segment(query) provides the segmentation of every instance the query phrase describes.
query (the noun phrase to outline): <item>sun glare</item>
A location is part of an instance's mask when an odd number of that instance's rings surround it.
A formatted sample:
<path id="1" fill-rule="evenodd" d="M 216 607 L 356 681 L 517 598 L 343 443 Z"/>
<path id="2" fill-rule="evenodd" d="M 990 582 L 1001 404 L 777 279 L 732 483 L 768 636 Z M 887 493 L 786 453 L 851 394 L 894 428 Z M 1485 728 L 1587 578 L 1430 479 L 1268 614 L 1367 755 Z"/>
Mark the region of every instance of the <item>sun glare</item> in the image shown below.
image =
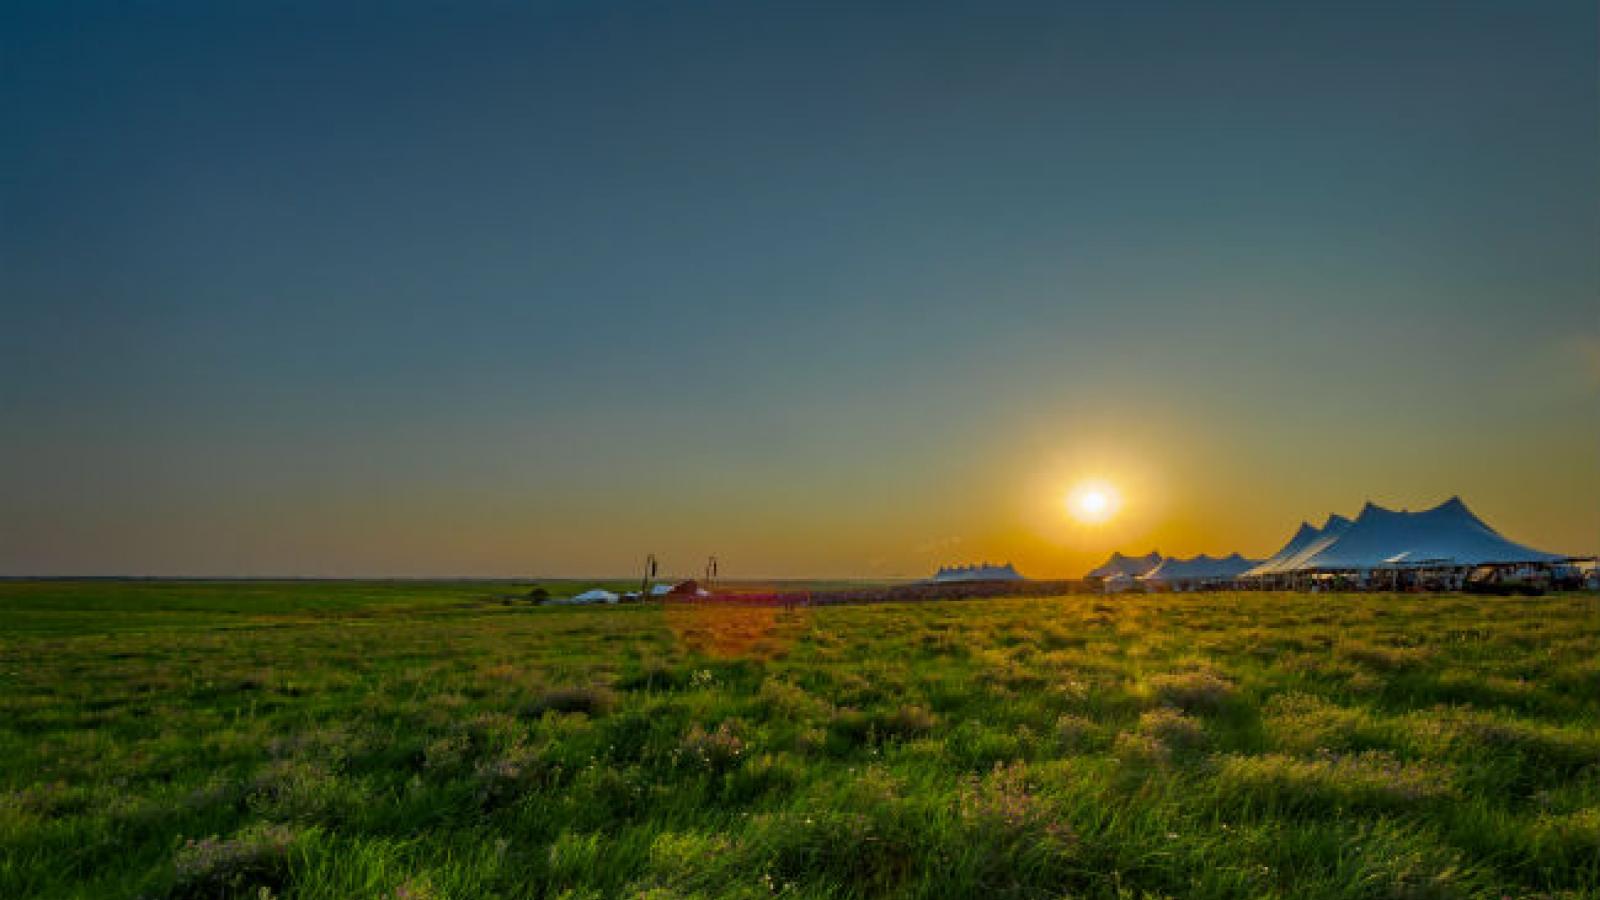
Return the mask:
<path id="1" fill-rule="evenodd" d="M 1101 481 L 1089 481 L 1078 484 L 1069 494 L 1067 500 L 1067 508 L 1071 515 L 1080 522 L 1086 524 L 1098 524 L 1108 521 L 1115 515 L 1120 504 L 1120 498 L 1113 486 Z"/>

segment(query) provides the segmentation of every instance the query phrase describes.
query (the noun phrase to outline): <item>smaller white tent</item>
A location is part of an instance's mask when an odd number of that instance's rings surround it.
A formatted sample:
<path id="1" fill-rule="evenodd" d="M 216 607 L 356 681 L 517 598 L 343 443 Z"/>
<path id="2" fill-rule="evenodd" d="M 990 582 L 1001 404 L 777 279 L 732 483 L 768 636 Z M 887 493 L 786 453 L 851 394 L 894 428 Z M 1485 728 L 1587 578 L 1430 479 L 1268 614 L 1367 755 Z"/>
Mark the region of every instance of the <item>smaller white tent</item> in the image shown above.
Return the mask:
<path id="1" fill-rule="evenodd" d="M 1024 579 L 1009 562 L 1002 565 L 996 565 L 986 562 L 963 566 L 941 567 L 931 580 L 936 583 L 961 582 L 1019 581 Z"/>
<path id="2" fill-rule="evenodd" d="M 619 595 L 602 589 L 593 589 L 568 598 L 557 598 L 546 602 L 551 604 L 566 605 L 615 604 L 619 602 Z"/>
<path id="3" fill-rule="evenodd" d="M 1145 586 L 1174 589 L 1189 588 L 1233 580 L 1256 565 L 1258 561 L 1246 559 L 1236 552 L 1226 557 L 1213 557 L 1203 554 L 1189 559 L 1167 558 L 1139 579 Z"/>
<path id="4" fill-rule="evenodd" d="M 1137 579 L 1125 573 L 1119 572 L 1102 578 L 1103 591 L 1108 594 L 1125 592 L 1133 589 L 1139 585 Z"/>
<path id="5" fill-rule="evenodd" d="M 1145 575 L 1162 563 L 1163 557 L 1153 549 L 1150 553 L 1139 557 L 1130 557 L 1115 551 L 1106 562 L 1088 572 L 1086 577 L 1109 579 L 1119 576 L 1138 578 Z"/>

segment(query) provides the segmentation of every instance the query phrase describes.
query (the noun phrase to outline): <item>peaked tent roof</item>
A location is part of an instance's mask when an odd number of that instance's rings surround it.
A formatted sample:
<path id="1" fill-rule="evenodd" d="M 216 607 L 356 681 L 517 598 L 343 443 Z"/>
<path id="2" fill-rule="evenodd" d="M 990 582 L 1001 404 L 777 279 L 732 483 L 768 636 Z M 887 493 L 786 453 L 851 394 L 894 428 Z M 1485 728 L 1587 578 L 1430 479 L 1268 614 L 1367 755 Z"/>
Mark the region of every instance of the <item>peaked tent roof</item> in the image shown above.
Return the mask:
<path id="1" fill-rule="evenodd" d="M 1284 573 L 1298 570 L 1303 562 L 1337 540 L 1352 524 L 1351 520 L 1337 514 L 1330 514 L 1321 528 L 1315 528 L 1303 523 L 1301 529 L 1283 549 L 1244 574 L 1248 576 L 1255 576 Z"/>
<path id="2" fill-rule="evenodd" d="M 1125 575 L 1131 577 L 1141 577 L 1155 568 L 1163 561 L 1163 557 L 1157 552 L 1153 550 L 1143 557 L 1130 557 L 1115 551 L 1106 562 L 1087 573 L 1086 577 L 1108 578 L 1117 575 Z"/>
<path id="3" fill-rule="evenodd" d="M 1249 577 L 1307 571 L 1365 569 L 1435 562 L 1450 565 L 1471 565 L 1489 562 L 1544 562 L 1565 558 L 1517 544 L 1504 538 L 1470 511 L 1457 496 L 1436 507 L 1418 512 L 1394 511 L 1368 502 L 1354 521 L 1333 514 L 1320 530 L 1304 524 L 1280 552 L 1244 574 Z"/>
<path id="4" fill-rule="evenodd" d="M 1339 540 L 1354 524 L 1352 520 L 1336 514 L 1332 514 L 1317 539 L 1309 543 L 1285 562 L 1282 571 L 1295 571 L 1305 568 L 1307 561 Z"/>
<path id="5" fill-rule="evenodd" d="M 1248 575 L 1266 574 L 1303 549 L 1320 536 L 1322 530 L 1303 521 L 1296 532 L 1285 545 L 1272 555 L 1243 574 Z"/>
<path id="6" fill-rule="evenodd" d="M 1203 554 L 1186 560 L 1174 558 L 1168 558 L 1142 577 L 1143 581 L 1165 583 L 1189 580 L 1216 579 L 1229 579 L 1237 577 L 1257 564 L 1256 560 L 1245 559 L 1237 552 L 1227 557 L 1219 558 Z"/>
<path id="7" fill-rule="evenodd" d="M 1418 512 L 1394 511 L 1367 502 L 1357 519 L 1332 540 L 1291 561 L 1295 570 L 1366 569 L 1426 562 L 1438 562 L 1451 565 L 1469 565 L 1491 562 L 1549 562 L 1565 558 L 1559 555 L 1544 552 L 1507 540 L 1469 510 L 1459 497 L 1453 497 L 1438 506 Z"/>

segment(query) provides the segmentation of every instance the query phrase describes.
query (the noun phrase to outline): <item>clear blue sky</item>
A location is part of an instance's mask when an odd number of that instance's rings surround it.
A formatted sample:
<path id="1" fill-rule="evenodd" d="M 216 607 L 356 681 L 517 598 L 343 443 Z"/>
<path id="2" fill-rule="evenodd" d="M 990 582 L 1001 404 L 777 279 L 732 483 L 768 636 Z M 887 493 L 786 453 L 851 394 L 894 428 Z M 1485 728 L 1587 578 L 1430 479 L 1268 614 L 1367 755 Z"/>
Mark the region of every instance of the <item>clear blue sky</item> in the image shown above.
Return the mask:
<path id="1" fill-rule="evenodd" d="M 744 575 L 915 575 L 966 557 L 1011 558 L 1031 574 L 1073 574 L 1110 549 L 1268 553 L 1303 519 L 1356 510 L 1364 499 L 1415 508 L 1457 493 L 1514 539 L 1571 552 L 1600 550 L 1600 159 L 1594 3 L 629 4 L 6 3 L 0 13 L 0 573 L 592 574 L 627 571 L 649 550 L 684 572 L 712 551 Z M 1059 493 L 1087 475 L 1120 483 L 1125 515 L 1092 532 L 1060 523 Z"/>

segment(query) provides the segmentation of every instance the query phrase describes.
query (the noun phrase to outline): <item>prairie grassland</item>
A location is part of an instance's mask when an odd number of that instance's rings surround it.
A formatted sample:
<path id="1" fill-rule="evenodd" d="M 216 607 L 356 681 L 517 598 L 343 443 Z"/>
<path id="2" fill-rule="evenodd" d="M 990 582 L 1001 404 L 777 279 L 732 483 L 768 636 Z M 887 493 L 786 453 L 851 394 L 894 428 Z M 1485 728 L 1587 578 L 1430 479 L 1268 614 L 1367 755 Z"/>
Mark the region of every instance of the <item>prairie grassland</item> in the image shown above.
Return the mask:
<path id="1" fill-rule="evenodd" d="M 504 586 L 465 585 L 0 583 L 0 897 L 287 897 L 303 898 L 996 896 L 1000 897 L 1600 897 L 1600 602 L 1593 596 L 1498 598 L 1226 594 L 1118 599 L 1087 597 L 798 609 L 529 608 L 496 600 Z"/>

